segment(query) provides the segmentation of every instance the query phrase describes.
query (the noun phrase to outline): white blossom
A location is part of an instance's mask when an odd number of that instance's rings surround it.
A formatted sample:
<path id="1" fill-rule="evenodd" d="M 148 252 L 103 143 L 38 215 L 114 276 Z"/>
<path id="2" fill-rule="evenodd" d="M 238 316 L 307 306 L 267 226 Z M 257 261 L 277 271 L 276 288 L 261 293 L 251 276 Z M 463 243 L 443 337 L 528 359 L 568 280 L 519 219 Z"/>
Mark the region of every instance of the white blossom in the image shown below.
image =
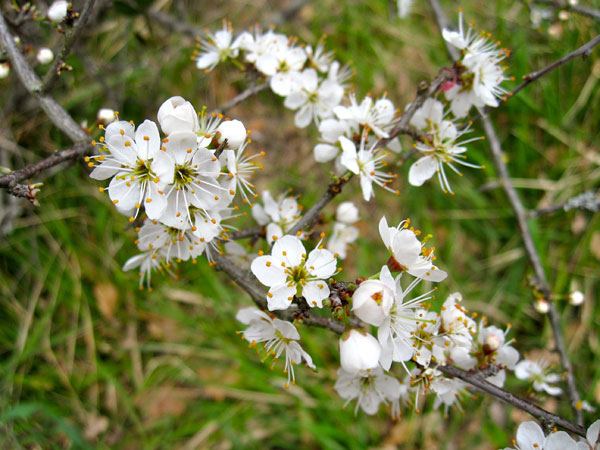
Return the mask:
<path id="1" fill-rule="evenodd" d="M 248 341 L 253 346 L 258 343 L 262 343 L 267 356 L 272 355 L 274 359 L 273 365 L 283 353 L 285 358 L 285 363 L 283 372 L 288 375 L 288 380 L 286 384 L 286 388 L 295 383 L 294 365 L 304 361 L 308 367 L 314 370 L 316 369 L 309 354 L 303 350 L 297 341 L 301 339 L 297 330 L 292 323 L 271 317 L 265 313 L 254 307 L 249 307 L 239 310 L 236 316 L 237 320 L 249 326 L 242 334 L 242 337 Z"/>
<path id="2" fill-rule="evenodd" d="M 466 117 L 472 105 L 478 108 L 486 106 L 496 107 L 499 103 L 497 99 L 503 96 L 506 92 L 500 85 L 506 78 L 501 64 L 509 52 L 503 49 L 498 49 L 496 43 L 488 41 L 488 38 L 478 34 L 470 26 L 466 34 L 463 25 L 462 11 L 459 15 L 459 32 L 443 29 L 442 34 L 446 41 L 461 51 L 462 57 L 459 62 L 465 70 L 461 73 L 459 83 L 445 92 L 447 100 L 451 100 L 451 110 L 455 117 L 459 118 Z"/>
<path id="3" fill-rule="evenodd" d="M 457 140 L 464 134 L 470 131 L 469 127 L 460 131 L 452 121 L 443 119 L 444 114 L 441 102 L 429 98 L 416 112 L 410 123 L 414 126 L 427 132 L 431 138 L 423 142 L 417 143 L 415 147 L 424 155 L 411 165 L 409 172 L 409 183 L 414 186 L 420 186 L 437 173 L 440 184 L 445 193 L 453 193 L 444 168 L 445 164 L 453 171 L 461 175 L 456 164 L 474 168 L 481 168 L 481 166 L 465 162 L 467 148 L 463 145 L 481 138 L 475 138 L 459 142 Z"/>
<path id="4" fill-rule="evenodd" d="M 167 206 L 166 196 L 163 190 L 173 181 L 173 162 L 166 152 L 161 151 L 161 142 L 157 127 L 154 122 L 146 120 L 135 130 L 133 125 L 124 121 L 114 121 L 106 129 L 104 143 L 104 148 L 110 152 L 109 156 L 102 154 L 93 158 L 99 163 L 90 175 L 93 179 L 102 180 L 113 177 L 108 188 L 109 196 L 119 211 L 125 214 L 138 213 L 143 204 L 149 219 L 159 219 Z M 129 219 L 133 221 L 133 216 Z"/>
<path id="5" fill-rule="evenodd" d="M 267 241 L 272 244 L 274 240 L 283 236 L 291 229 L 300 218 L 300 208 L 295 198 L 280 196 L 276 202 L 268 190 L 264 190 L 262 196 L 263 205 L 259 204 L 254 204 L 252 210 L 252 214 L 255 220 L 261 225 L 266 226 L 266 233 Z"/>
<path id="6" fill-rule="evenodd" d="M 387 165 L 384 159 L 389 153 L 380 150 L 377 140 L 368 150 L 366 147 L 366 139 L 364 135 L 362 136 L 358 150 L 354 142 L 344 136 L 339 137 L 339 141 L 342 147 L 341 164 L 352 173 L 360 176 L 360 184 L 365 201 L 369 201 L 374 195 L 372 183 L 374 183 L 391 192 L 398 194 L 398 191 L 393 190 L 388 186 L 396 177 L 389 172 L 385 172 L 379 169 Z"/>
<path id="7" fill-rule="evenodd" d="M 237 57 L 238 53 L 237 45 L 232 42 L 233 38 L 232 30 L 230 24 L 224 21 L 222 30 L 217 31 L 213 34 L 209 32 L 207 39 L 203 40 L 200 45 L 202 52 L 197 58 L 196 65 L 199 69 L 203 69 L 207 71 L 211 70 L 219 63 L 231 58 Z"/>
<path id="8" fill-rule="evenodd" d="M 351 94 L 349 97 L 351 105 L 347 106 L 338 106 L 334 108 L 334 113 L 338 119 L 347 121 L 358 133 L 362 133 L 366 129 L 372 130 L 378 137 L 385 138 L 389 138 L 389 132 L 393 127 L 395 123 L 395 111 L 393 103 L 384 96 L 373 103 L 373 99 L 369 96 L 365 97 L 360 104 L 358 104 L 355 95 Z"/>
<path id="9" fill-rule="evenodd" d="M 332 232 L 327 244 L 326 248 L 335 254 L 340 259 L 346 259 L 348 244 L 352 243 L 359 237 L 359 231 L 356 227 L 340 222 L 334 223 Z"/>
<path id="10" fill-rule="evenodd" d="M 321 308 L 323 300 L 329 296 L 330 290 L 326 280 L 336 272 L 336 260 L 333 254 L 320 246 L 309 253 L 307 258 L 304 247 L 299 237 L 287 235 L 276 240 L 273 246 L 271 255 L 261 255 L 252 262 L 251 271 L 261 283 L 270 288 L 267 297 L 268 306 L 269 310 L 284 310 L 290 306 L 295 296 L 304 297 L 309 306 Z"/>
<path id="11" fill-rule="evenodd" d="M 378 367 L 371 371 L 356 374 L 347 372 L 342 368 L 338 369 L 338 378 L 334 387 L 339 396 L 346 400 L 346 404 L 356 399 L 355 415 L 360 407 L 367 414 L 372 415 L 377 412 L 381 403 L 391 405 L 391 412 L 392 418 L 398 418 L 400 414 L 399 404 L 402 397 L 406 392 L 401 383 L 395 378 L 387 374 L 384 374 L 382 369 Z"/>
<path id="12" fill-rule="evenodd" d="M 430 281 L 439 282 L 444 280 L 447 276 L 446 272 L 437 268 L 431 261 L 435 260 L 434 254 L 434 248 L 428 249 L 421 243 L 412 229 L 409 229 L 410 221 L 403 221 L 396 227 L 389 227 L 385 216 L 379 221 L 379 232 L 384 244 L 388 249 L 392 255 L 388 264 L 392 264 L 392 269 L 398 271 L 405 271 L 415 277 L 424 279 Z"/>
<path id="13" fill-rule="evenodd" d="M 346 201 L 339 204 L 336 210 L 336 221 L 349 225 L 353 224 L 359 220 L 359 213 L 358 209 L 354 203 L 350 201 Z"/>
<path id="14" fill-rule="evenodd" d="M 289 93 L 286 97 L 284 103 L 284 107 L 294 110 L 298 110 L 294 118 L 295 125 L 300 128 L 304 128 L 309 125 L 312 121 L 318 125 L 321 120 L 331 117 L 333 114 L 333 108 L 339 104 L 344 94 L 344 89 L 341 85 L 327 79 L 319 81 L 317 73 L 315 69 L 309 68 L 301 72 L 299 81 L 300 88 Z"/>
<path id="15" fill-rule="evenodd" d="M 528 359 L 524 359 L 516 365 L 514 369 L 516 377 L 523 380 L 532 380 L 535 391 L 544 391 L 550 395 L 557 396 L 562 393 L 562 389 L 550 384 L 559 382 L 562 377 L 558 374 L 548 372 L 548 362 L 544 360 L 533 361 Z"/>

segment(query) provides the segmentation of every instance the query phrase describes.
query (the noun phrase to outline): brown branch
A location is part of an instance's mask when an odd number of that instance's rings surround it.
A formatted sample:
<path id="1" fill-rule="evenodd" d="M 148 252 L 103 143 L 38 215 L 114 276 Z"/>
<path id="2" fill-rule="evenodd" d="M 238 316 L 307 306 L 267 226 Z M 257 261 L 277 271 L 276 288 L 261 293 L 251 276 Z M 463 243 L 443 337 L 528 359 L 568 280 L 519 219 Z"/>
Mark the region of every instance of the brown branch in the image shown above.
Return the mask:
<path id="1" fill-rule="evenodd" d="M 550 428 L 557 426 L 576 434 L 585 437 L 586 431 L 583 426 L 574 423 L 550 412 L 525 399 L 519 397 L 489 382 L 479 373 L 466 371 L 451 365 L 437 366 L 437 369 L 448 376 L 458 378 L 503 402 L 516 407 L 528 413 Z"/>
<path id="2" fill-rule="evenodd" d="M 535 247 L 531 233 L 527 223 L 527 216 L 526 211 L 510 179 L 509 172 L 504 160 L 499 138 L 491 121 L 487 116 L 482 116 L 482 121 L 485 133 L 488 140 L 495 167 L 516 217 L 519 229 L 526 251 L 529 260 L 534 270 L 539 288 L 542 294 L 547 299 L 549 307 L 548 316 L 554 337 L 556 348 L 566 375 L 567 392 L 577 424 L 583 424 L 582 410 L 578 408 L 580 398 L 576 385 L 572 367 L 568 357 L 559 321 L 559 315 L 551 299 L 551 290 L 548 282 L 538 253 Z M 600 35 L 585 45 L 542 70 L 530 74 L 531 80 L 527 80 L 517 92 L 531 82 L 539 78 L 580 54 L 585 55 L 600 41 Z M 447 26 L 448 21 L 443 10 L 439 5 L 438 0 L 430 0 L 431 5 L 437 4 L 436 17 L 439 27 Z M 450 56 L 456 61 L 454 55 L 449 51 Z"/>
<path id="3" fill-rule="evenodd" d="M 12 195 L 29 199 L 31 201 L 35 198 L 34 185 L 28 185 L 20 184 L 20 182 L 33 177 L 43 171 L 66 161 L 73 160 L 85 155 L 93 149 L 89 144 L 81 143 L 72 148 L 56 152 L 42 160 L 6 175 L 0 176 L 0 188 L 7 188 Z"/>
<path id="4" fill-rule="evenodd" d="M 512 96 L 533 82 L 549 73 L 569 61 L 581 55 L 584 59 L 588 57 L 594 47 L 600 44 L 600 34 L 588 42 L 580 47 L 544 68 L 523 76 L 524 81 L 512 90 L 508 95 Z"/>
<path id="5" fill-rule="evenodd" d="M 94 4 L 96 0 L 87 0 L 80 14 L 76 24 L 69 29 L 66 33 L 63 45 L 57 57 L 54 61 L 43 80 L 42 86 L 40 88 L 42 93 L 50 91 L 58 78 L 69 54 L 73 46 L 80 36 L 84 29 L 93 9 Z"/>
<path id="6" fill-rule="evenodd" d="M 585 211 L 596 212 L 600 211 L 600 190 L 590 190 L 571 198 L 563 203 L 533 210 L 531 210 L 527 213 L 532 217 L 535 217 L 552 214 L 560 210 L 567 211 L 574 209 L 584 210 Z"/>

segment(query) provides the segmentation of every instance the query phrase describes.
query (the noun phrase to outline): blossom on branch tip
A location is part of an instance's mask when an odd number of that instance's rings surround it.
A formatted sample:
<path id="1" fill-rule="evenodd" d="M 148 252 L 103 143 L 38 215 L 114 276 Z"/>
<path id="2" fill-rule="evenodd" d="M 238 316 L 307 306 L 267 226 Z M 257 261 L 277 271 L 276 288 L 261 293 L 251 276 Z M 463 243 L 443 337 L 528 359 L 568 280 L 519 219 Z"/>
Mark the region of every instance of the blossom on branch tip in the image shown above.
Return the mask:
<path id="1" fill-rule="evenodd" d="M 239 42 L 233 42 L 233 37 L 231 25 L 224 21 L 222 30 L 212 33 L 207 33 L 207 39 L 203 40 L 200 45 L 203 52 L 196 57 L 196 66 L 200 69 L 208 71 L 212 70 L 217 64 L 231 58 L 237 58 Z"/>
<path id="2" fill-rule="evenodd" d="M 461 51 L 462 57 L 457 63 L 460 69 L 458 83 L 445 91 L 446 98 L 451 101 L 451 110 L 456 118 L 466 117 L 472 105 L 480 109 L 486 106 L 497 107 L 499 103 L 497 99 L 502 97 L 508 92 L 499 85 L 507 78 L 504 74 L 504 68 L 501 64 L 509 53 L 507 49 L 499 49 L 496 42 L 488 41 L 489 35 L 474 32 L 471 25 L 465 33 L 463 22 L 462 12 L 459 12 L 459 31 L 442 30 L 443 39 Z"/>
<path id="3" fill-rule="evenodd" d="M 330 290 L 326 280 L 336 272 L 337 261 L 333 254 L 319 246 L 306 255 L 304 246 L 299 238 L 295 236 L 285 235 L 275 241 L 270 255 L 259 256 L 251 263 L 251 271 L 262 284 L 270 288 L 267 296 L 268 310 L 284 310 L 289 308 L 295 296 L 304 297 L 309 306 L 321 308 L 325 298 L 329 297 Z"/>
<path id="4" fill-rule="evenodd" d="M 300 339 L 300 335 L 292 323 L 275 318 L 272 318 L 267 314 L 254 307 L 250 307 L 239 310 L 236 316 L 237 320 L 249 326 L 246 330 L 242 332 L 242 338 L 248 341 L 252 347 L 259 343 L 263 343 L 263 347 L 265 351 L 266 355 L 263 361 L 273 355 L 273 366 L 279 357 L 284 353 L 285 363 L 283 372 L 288 375 L 288 381 L 285 388 L 295 384 L 294 365 L 304 361 L 308 367 L 316 371 L 316 369 L 309 354 L 303 350 L 297 341 Z"/>

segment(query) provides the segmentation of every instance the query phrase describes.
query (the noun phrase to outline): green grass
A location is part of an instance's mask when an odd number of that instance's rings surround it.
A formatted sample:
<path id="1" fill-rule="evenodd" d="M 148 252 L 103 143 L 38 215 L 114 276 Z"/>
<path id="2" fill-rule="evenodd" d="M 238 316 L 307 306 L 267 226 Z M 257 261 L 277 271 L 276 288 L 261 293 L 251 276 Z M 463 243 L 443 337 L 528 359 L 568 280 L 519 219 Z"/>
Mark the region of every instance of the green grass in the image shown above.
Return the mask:
<path id="1" fill-rule="evenodd" d="M 135 233 L 79 165 L 47 178 L 37 208 L 24 203 L 11 232 L 0 240 L 0 433 L 7 448 L 184 448 L 186 444 L 200 448 L 273 448 L 360 448 L 396 445 L 413 448 L 501 448 L 509 444 L 522 416 L 485 398 L 466 400 L 463 412 L 451 411 L 448 420 L 428 406 L 422 416 L 407 410 L 398 425 L 391 422 L 384 411 L 372 418 L 343 405 L 333 390 L 338 361 L 336 336 L 321 330 L 301 330 L 303 343 L 319 368 L 317 374 L 301 366 L 296 371 L 298 385 L 286 392 L 280 365 L 273 372 L 234 332 L 242 327 L 233 318 L 238 307 L 251 304 L 247 296 L 203 261 L 179 267 L 177 280 L 160 274 L 153 278 L 154 291 L 138 291 L 136 274 L 121 272 L 121 266 L 135 251 Z M 376 219 L 385 214 L 392 223 L 409 216 L 422 231 L 433 234 L 440 265 L 451 273 L 448 281 L 440 285 L 437 307 L 449 292 L 462 291 L 467 308 L 494 319 L 498 326 L 510 321 L 520 350 L 552 349 L 551 333 L 544 319 L 531 308 L 532 293 L 527 281 L 531 273 L 508 201 L 498 184 L 485 140 L 471 144 L 469 159 L 487 168 L 450 179 L 456 196 L 444 195 L 434 179 L 420 189 L 407 185 L 408 164 L 398 168 L 400 197 L 377 190 L 374 203 L 361 202 L 361 236 L 342 273 L 348 279 L 377 272 L 387 257 L 376 232 Z M 163 99 L 180 94 L 197 105 L 215 106 L 244 88 L 243 77 L 232 67 L 219 67 L 210 76 L 196 70 L 189 59 L 194 43 L 122 9 L 103 12 L 78 52 L 68 60 L 75 70 L 65 75 L 57 96 L 77 120 L 93 122 L 99 106 L 115 107 L 126 120 L 153 119 Z M 600 59 L 595 52 L 586 60 L 574 60 L 492 112 L 516 186 L 527 208 L 557 203 L 598 185 L 598 85 L 591 69 Z M 412 100 L 417 82 L 432 76 L 449 61 L 426 2 L 405 22 L 388 16 L 386 2 L 325 2 L 311 4 L 281 30 L 313 43 L 324 33 L 340 61 L 353 61 L 357 94 L 386 92 L 397 106 Z M 593 405 L 600 399 L 598 322 L 594 304 L 599 287 L 598 257 L 591 252 L 592 236 L 600 230 L 597 214 L 562 212 L 529 222 L 550 283 L 557 295 L 567 295 L 574 281 L 586 295 L 586 305 L 576 308 L 558 302 L 581 393 Z M 310 158 L 317 132 L 293 127 L 293 117 L 272 94 L 264 93 L 229 112 L 253 128 L 253 149 L 268 151 L 257 184 L 278 193 L 292 186 L 306 208 L 319 196 L 328 167 L 316 167 Z M 471 0 L 461 3 L 466 15 L 512 50 L 510 72 L 518 79 L 591 39 L 596 25 L 577 16 L 561 24 L 560 38 L 531 28 L 526 9 L 517 2 L 495 2 L 485 7 Z M 26 105 L 9 112 L 6 122 L 32 161 L 69 143 L 36 108 Z M 238 29 L 264 19 L 272 6 L 222 3 L 207 11 L 188 1 L 187 19 L 215 30 L 224 16 Z M 3 80 L 0 96 L 9 104 L 18 104 L 12 81 Z M 568 400 L 540 401 L 547 407 L 569 416 Z M 358 185 L 352 182 L 339 201 L 359 197 Z M 526 386 L 509 378 L 508 388 L 525 394 Z M 448 13 L 459 5 L 444 1 Z M 586 83 L 588 93 L 577 102 Z M 285 180 L 278 176 L 287 167 Z"/>

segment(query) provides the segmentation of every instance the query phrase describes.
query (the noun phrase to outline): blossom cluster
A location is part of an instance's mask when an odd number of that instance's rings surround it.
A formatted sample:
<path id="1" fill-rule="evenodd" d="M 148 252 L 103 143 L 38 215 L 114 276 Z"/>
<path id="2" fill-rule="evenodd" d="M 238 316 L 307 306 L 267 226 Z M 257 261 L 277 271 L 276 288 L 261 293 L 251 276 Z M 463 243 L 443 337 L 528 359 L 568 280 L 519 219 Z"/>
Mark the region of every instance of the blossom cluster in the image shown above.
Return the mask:
<path id="1" fill-rule="evenodd" d="M 359 100 L 355 93 L 346 89 L 350 71 L 333 58 L 332 53 L 326 51 L 321 41 L 314 50 L 310 45 L 298 45 L 297 40 L 270 30 L 263 32 L 258 28 L 235 35 L 229 23 L 224 23 L 223 28 L 202 40 L 195 56 L 197 67 L 210 72 L 220 62 L 231 61 L 248 65 L 268 79 L 271 90 L 276 94 L 285 98 L 283 106 L 296 111 L 295 124 L 302 128 L 313 122 L 318 126 L 321 137 L 313 152 L 316 161 L 322 163 L 333 162 L 336 175 L 351 173 L 359 176 L 364 199 L 368 201 L 374 196 L 373 183 L 393 192 L 398 192 L 389 186 L 397 176 L 387 169 L 390 152 L 398 153 L 403 150 L 397 136 L 401 130 L 396 129 L 399 112 L 385 94 L 377 100 L 368 95 Z M 444 169 L 445 165 L 460 175 L 457 164 L 474 168 L 482 167 L 465 161 L 466 144 L 476 139 L 460 140 L 461 136 L 471 130 L 458 122 L 467 116 L 472 106 L 478 108 L 498 106 L 498 99 L 507 93 L 500 84 L 507 79 L 502 64 L 508 53 L 485 35 L 476 33 L 471 26 L 465 31 L 461 12 L 459 31 L 442 30 L 444 39 L 461 52 L 461 58 L 454 67 L 454 78 L 445 82 L 440 91 L 450 103 L 450 109 L 444 113 L 442 102 L 430 98 L 417 112 L 409 123 L 424 134 L 415 147 L 423 156 L 410 167 L 408 182 L 414 186 L 420 186 L 436 173 L 444 192 L 453 193 Z M 399 4 L 399 13 L 410 8 Z"/>
<path id="2" fill-rule="evenodd" d="M 545 436 L 544 432 L 540 426 L 535 422 L 531 421 L 521 423 L 518 429 L 516 438 L 513 442 L 514 448 L 506 448 L 503 450 L 523 450 L 527 449 L 546 450 L 595 450 L 600 448 L 600 420 L 595 420 L 587 430 L 585 439 L 581 438 L 577 441 L 564 431 L 554 431 Z"/>
<path id="3" fill-rule="evenodd" d="M 107 188 L 99 188 L 101 192 L 108 191 L 108 195 L 119 211 L 129 217 L 130 222 L 134 222 L 142 210 L 148 218 L 137 228 L 138 236 L 135 242 L 142 253 L 131 258 L 124 264 L 124 270 L 140 268 L 140 287 L 145 278 L 149 287 L 151 270 L 169 266 L 174 262 L 193 260 L 204 253 L 210 259 L 217 246 L 217 239 L 227 231 L 225 220 L 233 217 L 238 207 L 231 205 L 237 193 L 246 203 L 255 196 L 249 177 L 261 166 L 253 160 L 258 155 L 248 156 L 245 151 L 248 143 L 246 127 L 238 120 L 223 120 L 223 115 L 207 113 L 205 107 L 198 115 L 191 103 L 180 97 L 172 97 L 163 103 L 157 114 L 157 121 L 165 137 L 160 137 L 159 128 L 154 121 L 146 120 L 136 128 L 133 123 L 116 119 L 105 128 L 105 133 L 95 145 L 101 149 L 100 154 L 87 158 L 89 166 L 95 168 L 89 176 L 98 180 L 111 180 Z"/>

